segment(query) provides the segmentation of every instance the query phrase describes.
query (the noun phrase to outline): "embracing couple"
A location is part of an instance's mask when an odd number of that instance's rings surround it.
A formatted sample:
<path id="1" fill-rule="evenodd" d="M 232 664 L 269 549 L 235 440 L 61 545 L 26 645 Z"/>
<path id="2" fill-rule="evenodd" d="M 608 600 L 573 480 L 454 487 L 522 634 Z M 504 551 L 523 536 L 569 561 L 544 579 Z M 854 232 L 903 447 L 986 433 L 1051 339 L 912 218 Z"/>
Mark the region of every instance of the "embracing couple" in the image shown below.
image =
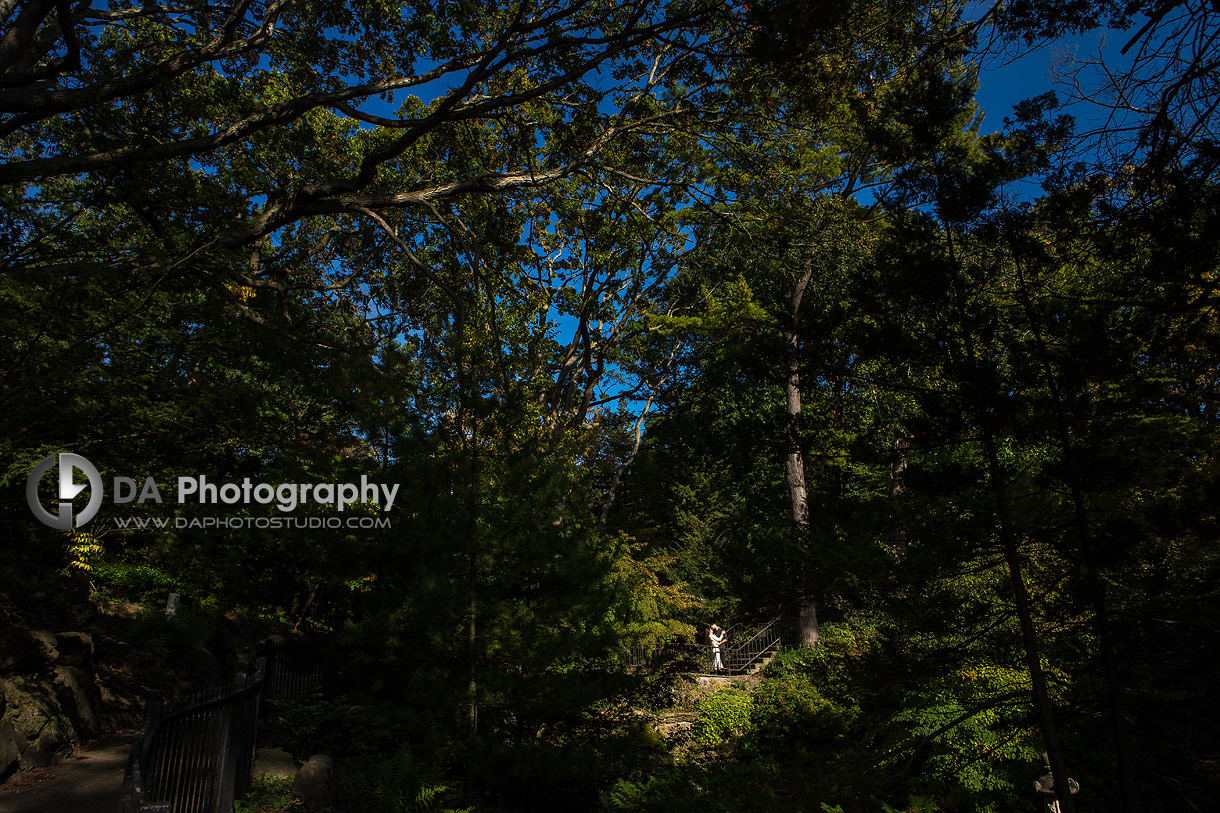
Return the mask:
<path id="1" fill-rule="evenodd" d="M 727 672 L 722 661 L 721 648 L 727 637 L 725 631 L 717 624 L 713 623 L 708 629 L 707 633 L 708 639 L 712 648 L 713 659 L 712 666 L 712 672 L 718 674 Z"/>

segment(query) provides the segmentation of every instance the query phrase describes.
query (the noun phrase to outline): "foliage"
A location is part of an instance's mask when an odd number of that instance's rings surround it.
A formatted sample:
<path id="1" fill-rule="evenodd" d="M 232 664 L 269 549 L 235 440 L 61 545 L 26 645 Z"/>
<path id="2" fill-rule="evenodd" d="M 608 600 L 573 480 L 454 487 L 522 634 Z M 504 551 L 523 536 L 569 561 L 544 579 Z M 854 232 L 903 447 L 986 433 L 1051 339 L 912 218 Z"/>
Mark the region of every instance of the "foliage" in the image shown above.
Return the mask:
<path id="1" fill-rule="evenodd" d="M 68 553 L 69 559 L 68 568 L 82 571 L 88 574 L 93 574 L 97 571 L 99 555 L 103 553 L 104 549 L 98 542 L 97 538 L 87 532 L 77 530 L 70 533 L 69 538 Z"/>
<path id="2" fill-rule="evenodd" d="M 393 710 L 362 705 L 345 698 L 327 698 L 311 695 L 276 704 L 268 724 L 290 753 L 309 754 L 325 751 L 339 757 L 351 755 L 384 754 L 398 742 L 400 733 L 393 721 Z"/>
<path id="3" fill-rule="evenodd" d="M 388 753 L 372 754 L 346 759 L 338 769 L 338 797 L 341 801 L 340 809 L 346 811 L 369 811 L 373 813 L 424 813 L 428 811 L 446 811 L 450 813 L 460 813 L 471 809 L 456 807 L 454 801 L 457 795 L 452 787 L 435 779 L 435 770 L 419 763 L 408 746 L 403 745 Z"/>
<path id="4" fill-rule="evenodd" d="M 93 570 L 99 582 L 106 587 L 108 593 L 138 601 L 146 601 L 153 606 L 168 593 L 182 586 L 180 579 L 165 570 L 143 562 L 128 562 L 109 560 L 103 560 L 93 565 Z"/>
<path id="5" fill-rule="evenodd" d="M 293 777 L 280 778 L 268 776 L 258 776 L 253 779 L 251 787 L 246 796 L 234 802 L 234 813 L 286 813 L 290 808 Z"/>
<path id="6" fill-rule="evenodd" d="M 180 607 L 172 618 L 167 617 L 163 606 L 152 605 L 144 608 L 142 614 L 126 623 L 126 635 L 134 642 L 160 653 L 168 655 L 180 655 L 198 649 L 209 650 L 219 657 L 225 654 L 216 645 L 218 633 L 221 621 L 215 614 L 188 607 Z"/>
<path id="7" fill-rule="evenodd" d="M 692 724 L 692 735 L 696 742 L 706 745 L 715 745 L 724 740 L 742 736 L 748 733 L 751 727 L 751 713 L 756 701 L 752 693 L 733 689 L 716 691 L 709 697 L 698 702 L 695 707 L 700 717 Z"/>
<path id="8" fill-rule="evenodd" d="M 1220 795 L 1218 711 L 1199 701 L 1217 681 L 1211 608 L 1219 596 L 1220 190 L 1216 183 L 1215 16 L 1206 3 L 1020 2 L 1009 4 L 726 2 L 288 3 L 0 3 L 0 485 L 4 578 L 85 577 L 100 595 L 148 605 L 123 633 L 167 655 L 221 645 L 220 614 L 234 607 L 288 628 L 328 630 L 346 694 L 285 705 L 275 724 L 296 750 L 339 753 L 353 810 L 516 809 L 1015 810 L 1023 806 L 1042 750 L 1083 784 L 1082 809 L 1202 809 Z M 274 506 L 114 503 L 67 539 L 28 517 L 22 484 L 35 462 L 66 450 L 85 455 L 112 478 L 285 483 L 372 480 L 400 486 L 393 512 L 371 504 L 346 516 L 393 519 L 392 526 L 275 533 L 250 527 L 193 528 L 165 520 L 278 517 Z M 688 639 L 711 619 L 753 621 L 817 606 L 820 647 L 780 653 L 749 693 L 725 690 L 699 705 L 699 758 L 676 761 L 629 707 L 658 700 L 665 678 L 622 671 L 623 650 Z M 1101 24 L 1130 26 L 1130 63 L 1101 71 L 1109 124 L 1079 131 L 1042 87 L 993 133 L 973 99 L 990 45 L 1066 35 Z M 173 620 L 159 606 L 171 588 L 191 599 Z M 330 518 L 337 508 L 309 504 L 296 517 Z"/>

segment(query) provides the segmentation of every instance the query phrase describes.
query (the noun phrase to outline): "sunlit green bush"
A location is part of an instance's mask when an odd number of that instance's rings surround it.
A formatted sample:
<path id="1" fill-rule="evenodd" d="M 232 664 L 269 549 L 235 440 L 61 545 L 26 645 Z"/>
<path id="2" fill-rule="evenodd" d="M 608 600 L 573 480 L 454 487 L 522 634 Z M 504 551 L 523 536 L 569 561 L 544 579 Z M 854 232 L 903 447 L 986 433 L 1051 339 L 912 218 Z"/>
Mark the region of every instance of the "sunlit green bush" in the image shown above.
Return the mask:
<path id="1" fill-rule="evenodd" d="M 749 693 L 732 688 L 719 691 L 695 705 L 700 717 L 692 724 L 692 735 L 697 742 L 707 745 L 716 745 L 725 739 L 741 736 L 749 730 L 754 700 Z"/>

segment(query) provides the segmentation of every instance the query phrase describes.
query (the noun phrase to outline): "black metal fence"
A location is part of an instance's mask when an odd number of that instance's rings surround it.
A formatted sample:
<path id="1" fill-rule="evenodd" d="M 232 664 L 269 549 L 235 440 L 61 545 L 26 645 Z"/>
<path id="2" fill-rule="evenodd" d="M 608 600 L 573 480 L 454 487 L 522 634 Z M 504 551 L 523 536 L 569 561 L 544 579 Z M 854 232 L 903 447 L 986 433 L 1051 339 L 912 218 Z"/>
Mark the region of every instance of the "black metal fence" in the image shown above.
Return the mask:
<path id="1" fill-rule="evenodd" d="M 231 813 L 234 800 L 242 797 L 250 789 L 261 707 L 264 701 L 286 701 L 317 690 L 322 685 L 322 649 L 312 641 L 288 640 L 262 643 L 252 657 L 253 674 L 240 676 L 234 683 L 199 692 L 175 701 L 147 701 L 143 728 L 131 752 L 124 781 L 122 809 L 124 813 Z"/>
<path id="2" fill-rule="evenodd" d="M 712 662 L 711 649 L 705 645 L 674 641 L 656 648 L 632 647 L 627 654 L 626 667 L 651 671 L 666 669 L 673 671 L 706 672 L 710 670 Z"/>
<path id="3" fill-rule="evenodd" d="M 257 649 L 255 659 L 265 659 L 267 673 L 265 699 L 274 702 L 288 701 L 320 689 L 322 682 L 322 648 L 312 641 L 302 640 L 285 640 L 262 643 Z"/>
<path id="4" fill-rule="evenodd" d="M 132 750 L 124 780 L 122 813 L 231 813 L 234 801 L 249 791 L 257 739 L 259 713 L 266 681 L 265 662 L 259 661 L 253 674 L 240 676 L 234 683 L 200 692 L 175 701 L 147 701 L 143 728 Z"/>

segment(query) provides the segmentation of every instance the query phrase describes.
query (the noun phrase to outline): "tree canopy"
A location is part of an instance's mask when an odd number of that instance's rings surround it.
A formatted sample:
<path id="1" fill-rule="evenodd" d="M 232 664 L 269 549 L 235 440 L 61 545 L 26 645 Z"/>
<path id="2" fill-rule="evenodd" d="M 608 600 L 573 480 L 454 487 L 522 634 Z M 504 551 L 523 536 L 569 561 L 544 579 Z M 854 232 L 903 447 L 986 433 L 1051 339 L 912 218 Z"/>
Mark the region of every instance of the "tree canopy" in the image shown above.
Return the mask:
<path id="1" fill-rule="evenodd" d="M 173 589 L 218 618 L 239 607 L 269 626 L 326 636 L 345 692 L 294 713 L 332 720 L 353 809 L 390 809 L 409 787 L 415 809 L 1026 810 L 1034 780 L 1052 774 L 1060 809 L 1205 810 L 1220 791 L 1211 690 L 1217 584 L 1218 403 L 1216 59 L 1220 14 L 1209 2 L 845 3 L 559 0 L 163 3 L 0 1 L 0 406 L 6 580 L 84 577 L 95 594 L 154 605 Z M 386 482 L 400 486 L 394 506 L 356 505 L 359 523 L 271 533 L 275 507 L 111 501 L 91 524 L 66 535 L 40 525 L 26 508 L 26 477 L 39 461 L 64 451 L 85 455 L 104 476 L 169 483 L 199 471 L 219 482 Z M 779 615 L 793 623 L 774 662 L 748 683 L 700 702 L 695 751 L 669 748 L 649 715 L 676 702 L 659 654 L 719 621 L 751 625 Z M 995 61 L 1106 27 L 1121 32 L 1122 48 L 1075 61 L 1056 87 L 1035 87 L 990 131 L 975 96 Z M 251 521 L 203 528 L 188 521 L 212 513 Z M 307 503 L 298 516 L 337 517 L 335 505 Z"/>

